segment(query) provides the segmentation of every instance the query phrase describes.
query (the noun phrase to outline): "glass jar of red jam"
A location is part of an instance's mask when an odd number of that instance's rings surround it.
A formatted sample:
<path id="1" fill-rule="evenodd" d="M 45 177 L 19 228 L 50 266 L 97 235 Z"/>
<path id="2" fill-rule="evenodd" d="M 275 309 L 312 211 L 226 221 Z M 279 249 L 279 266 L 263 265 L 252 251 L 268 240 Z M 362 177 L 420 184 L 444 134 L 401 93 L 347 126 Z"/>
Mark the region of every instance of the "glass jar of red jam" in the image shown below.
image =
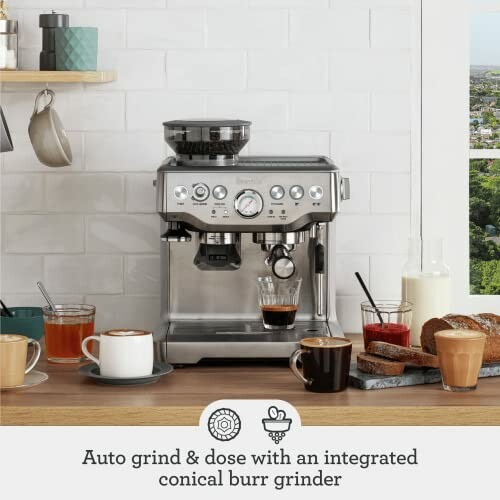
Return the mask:
<path id="1" fill-rule="evenodd" d="M 410 328 L 412 317 L 412 304 L 406 301 L 388 300 L 375 301 L 375 308 L 368 302 L 363 302 L 361 306 L 363 326 L 363 334 L 365 350 L 371 341 L 381 341 L 406 347 L 410 347 Z"/>

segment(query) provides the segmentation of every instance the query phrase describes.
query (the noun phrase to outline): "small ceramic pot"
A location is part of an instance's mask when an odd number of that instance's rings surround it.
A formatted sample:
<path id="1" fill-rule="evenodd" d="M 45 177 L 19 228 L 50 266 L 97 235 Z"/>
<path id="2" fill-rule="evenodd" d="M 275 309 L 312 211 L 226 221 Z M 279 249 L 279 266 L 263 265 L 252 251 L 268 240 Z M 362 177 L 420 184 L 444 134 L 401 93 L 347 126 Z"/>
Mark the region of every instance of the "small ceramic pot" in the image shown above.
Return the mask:
<path id="1" fill-rule="evenodd" d="M 72 155 L 70 143 L 66 132 L 57 113 L 52 107 L 55 100 L 55 93 L 51 90 L 47 89 L 39 93 L 36 98 L 34 110 L 30 120 L 28 131 L 31 142 L 38 160 L 43 164 L 50 167 L 60 167 L 72 165 Z M 38 111 L 39 99 L 46 94 L 50 97 L 50 100 L 41 111 Z"/>
<path id="2" fill-rule="evenodd" d="M 36 340 L 40 340 L 44 333 L 44 325 L 43 312 L 41 307 L 11 307 L 10 309 L 14 317 L 0 316 L 0 334 L 13 334 L 22 335 Z"/>
<path id="3" fill-rule="evenodd" d="M 59 71 L 95 71 L 97 67 L 98 28 L 90 27 L 58 27 L 54 29 L 55 37 L 56 69 Z"/>

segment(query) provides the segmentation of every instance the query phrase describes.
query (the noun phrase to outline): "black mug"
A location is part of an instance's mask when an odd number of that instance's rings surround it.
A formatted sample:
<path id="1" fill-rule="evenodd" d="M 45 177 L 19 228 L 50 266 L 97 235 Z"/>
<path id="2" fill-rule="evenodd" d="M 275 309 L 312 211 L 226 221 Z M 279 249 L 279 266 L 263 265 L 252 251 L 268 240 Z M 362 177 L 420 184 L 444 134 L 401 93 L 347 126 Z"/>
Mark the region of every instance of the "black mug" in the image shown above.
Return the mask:
<path id="1" fill-rule="evenodd" d="M 305 338 L 300 341 L 300 348 L 295 351 L 290 358 L 290 367 L 298 379 L 303 382 L 306 390 L 313 392 L 329 393 L 334 392 L 339 392 L 345 390 L 348 384 L 351 356 L 352 348 L 352 344 L 348 339 L 336 337 L 316 337 L 314 338 Z M 297 366 L 297 362 L 300 358 L 303 366 L 302 373 Z"/>

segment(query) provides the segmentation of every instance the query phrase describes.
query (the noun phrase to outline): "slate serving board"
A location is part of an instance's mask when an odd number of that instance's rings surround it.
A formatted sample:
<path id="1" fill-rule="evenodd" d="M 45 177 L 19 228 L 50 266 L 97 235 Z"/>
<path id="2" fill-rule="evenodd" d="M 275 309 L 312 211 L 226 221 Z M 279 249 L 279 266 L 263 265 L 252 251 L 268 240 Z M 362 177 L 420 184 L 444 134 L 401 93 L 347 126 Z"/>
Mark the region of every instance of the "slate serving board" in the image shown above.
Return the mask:
<path id="1" fill-rule="evenodd" d="M 439 369 L 415 367 L 406 368 L 403 374 L 399 376 L 382 376 L 369 374 L 362 372 L 357 369 L 356 363 L 351 365 L 349 381 L 349 385 L 356 388 L 364 390 L 371 390 L 391 388 L 417 385 L 437 383 L 441 382 L 441 375 Z M 479 377 L 482 378 L 496 376 L 500 376 L 500 363 L 491 363 L 493 364 L 484 365 L 481 369 Z"/>

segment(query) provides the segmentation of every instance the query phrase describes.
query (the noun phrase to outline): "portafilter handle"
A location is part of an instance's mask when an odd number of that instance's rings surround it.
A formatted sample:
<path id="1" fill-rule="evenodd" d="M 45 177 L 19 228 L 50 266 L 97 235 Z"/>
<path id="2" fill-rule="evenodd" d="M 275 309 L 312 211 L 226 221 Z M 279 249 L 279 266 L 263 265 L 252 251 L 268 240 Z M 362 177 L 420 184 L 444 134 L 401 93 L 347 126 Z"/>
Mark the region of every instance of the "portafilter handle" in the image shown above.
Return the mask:
<path id="1" fill-rule="evenodd" d="M 272 250 L 267 263 L 271 265 L 272 271 L 275 276 L 280 279 L 289 279 L 294 275 L 296 268 L 295 264 L 288 250 L 285 246 L 281 245 L 275 245 Z"/>

